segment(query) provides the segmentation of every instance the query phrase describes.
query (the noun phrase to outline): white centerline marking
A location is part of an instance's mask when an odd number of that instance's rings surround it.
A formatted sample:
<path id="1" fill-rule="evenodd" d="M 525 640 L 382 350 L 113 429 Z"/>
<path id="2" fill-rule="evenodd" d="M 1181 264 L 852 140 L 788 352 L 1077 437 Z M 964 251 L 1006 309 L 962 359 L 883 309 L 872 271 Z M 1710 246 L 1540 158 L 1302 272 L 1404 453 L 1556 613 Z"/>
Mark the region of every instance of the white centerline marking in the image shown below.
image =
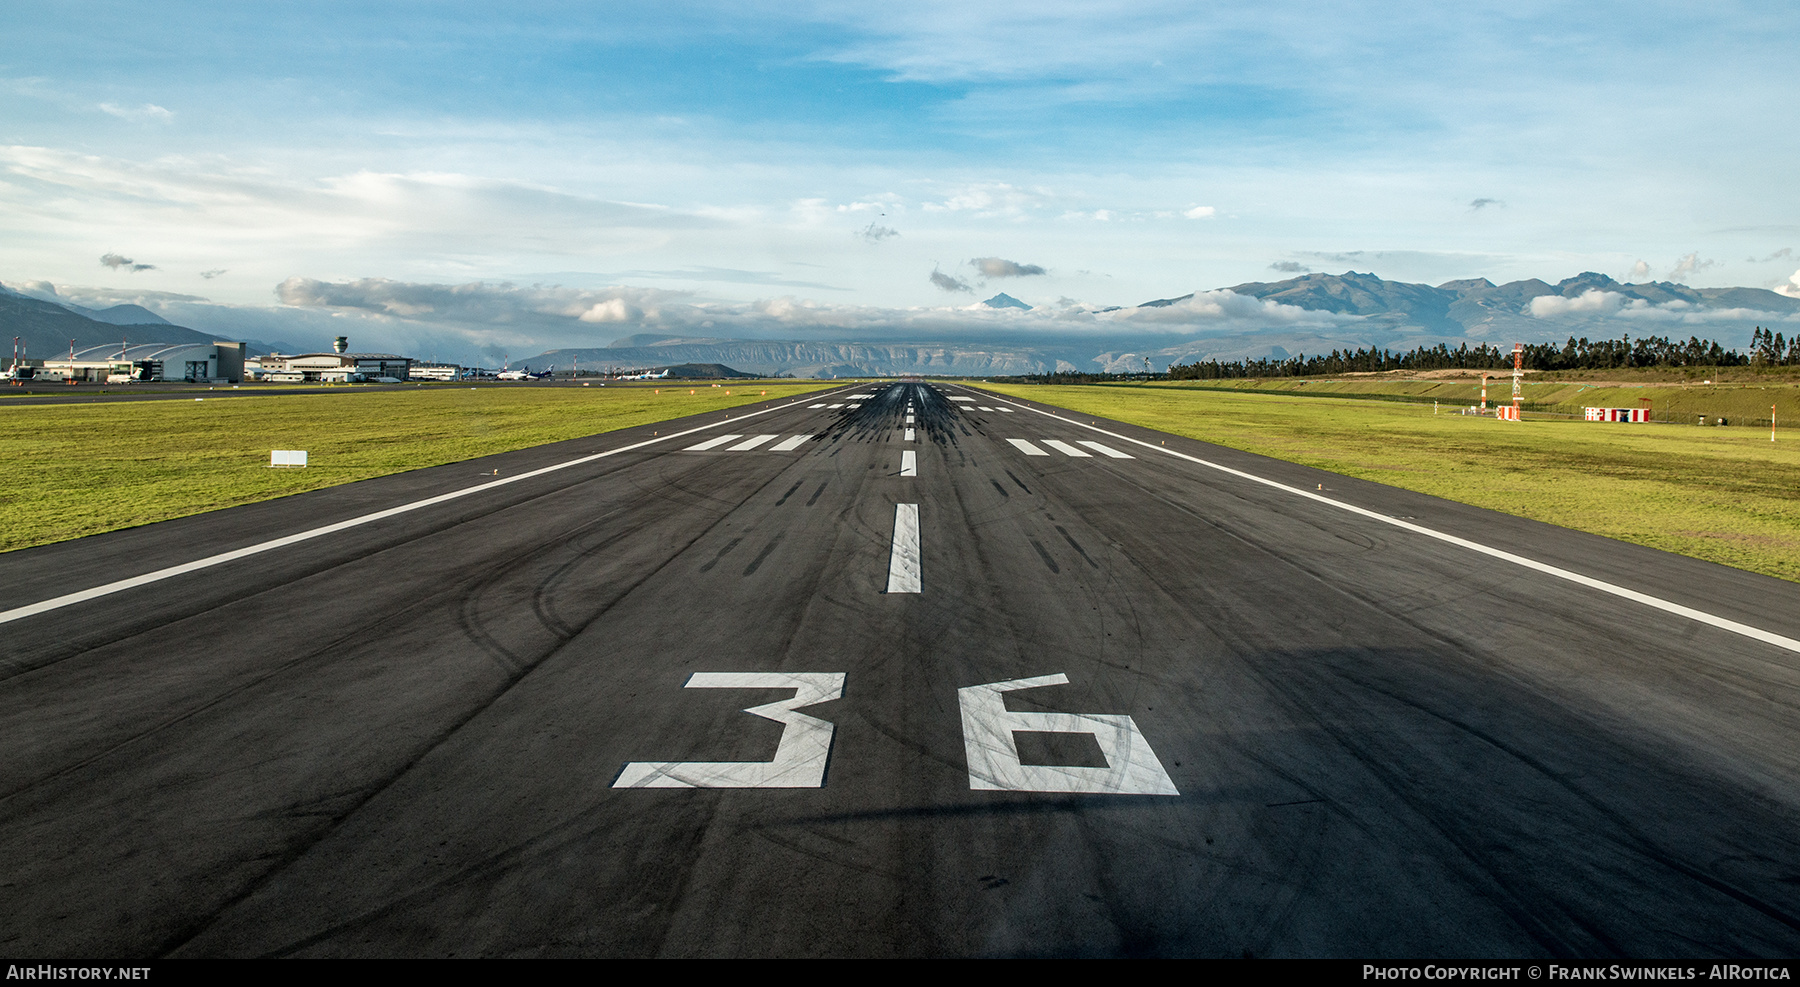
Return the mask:
<path id="1" fill-rule="evenodd" d="M 834 403 L 827 406 L 828 409 L 840 409 L 845 406 L 841 403 Z"/>
<path id="2" fill-rule="evenodd" d="M 985 406 L 978 406 L 976 410 L 983 412 L 992 412 L 995 410 L 993 408 Z"/>
<path id="3" fill-rule="evenodd" d="M 778 444 L 771 447 L 771 451 L 787 452 L 797 448 L 811 438 L 811 435 L 796 435 Z"/>
<path id="4" fill-rule="evenodd" d="M 896 504 L 895 520 L 887 588 L 889 594 L 922 592 L 919 513 L 917 504 Z"/>
<path id="5" fill-rule="evenodd" d="M 1118 459 L 1131 459 L 1135 457 L 1095 441 L 1087 440 L 1079 440 L 1078 444 L 1099 452 L 1108 457 Z"/>
<path id="6" fill-rule="evenodd" d="M 1012 409 L 1004 407 L 998 407 L 996 410 L 1002 413 L 1014 413 Z"/>
<path id="7" fill-rule="evenodd" d="M 977 400 L 971 397 L 959 396 L 953 396 L 948 399 L 953 402 L 962 402 L 973 403 Z"/>
<path id="8" fill-rule="evenodd" d="M 1306 490 L 1085 423 L 1080 422 L 1025 405 L 1017 405 L 1021 409 L 1162 453 L 1350 513 L 1513 564 L 1604 593 L 1699 622 L 1796 653 L 1800 653 L 1800 640 L 1771 632 L 1509 552 L 1340 501 Z M 1022 440 L 1009 440 L 1017 446 Z"/>
<path id="9" fill-rule="evenodd" d="M 917 473 L 915 452 L 911 450 L 907 450 L 902 453 L 902 457 L 900 473 L 901 477 L 915 477 Z"/>
<path id="10" fill-rule="evenodd" d="M 910 414 L 905 416 L 905 424 L 910 425 L 915 424 L 915 416 Z"/>
<path id="11" fill-rule="evenodd" d="M 816 403 L 808 406 L 809 410 L 825 408 L 827 406 L 823 403 Z"/>
<path id="12" fill-rule="evenodd" d="M 1048 456 L 1049 454 L 1026 440 L 1009 438 L 1006 441 L 1027 455 L 1032 456 Z"/>
<path id="13" fill-rule="evenodd" d="M 277 549 L 333 534 L 392 517 L 628 452 L 676 440 L 720 426 L 724 422 L 714 422 L 559 463 L 330 524 L 80 591 L 0 612 L 0 624 L 6 623 Z M 740 415 L 737 421 L 798 407 L 802 398 L 788 403 Z"/>
<path id="14" fill-rule="evenodd" d="M 1046 439 L 1041 441 L 1047 446 L 1072 457 L 1079 458 L 1091 458 L 1091 454 L 1068 443 L 1058 440 Z"/>
<path id="15" fill-rule="evenodd" d="M 904 441 L 915 441 L 915 430 L 912 428 L 906 428 L 904 434 Z"/>
<path id="16" fill-rule="evenodd" d="M 704 451 L 744 437 L 740 434 L 719 436 L 686 448 L 684 451 Z"/>

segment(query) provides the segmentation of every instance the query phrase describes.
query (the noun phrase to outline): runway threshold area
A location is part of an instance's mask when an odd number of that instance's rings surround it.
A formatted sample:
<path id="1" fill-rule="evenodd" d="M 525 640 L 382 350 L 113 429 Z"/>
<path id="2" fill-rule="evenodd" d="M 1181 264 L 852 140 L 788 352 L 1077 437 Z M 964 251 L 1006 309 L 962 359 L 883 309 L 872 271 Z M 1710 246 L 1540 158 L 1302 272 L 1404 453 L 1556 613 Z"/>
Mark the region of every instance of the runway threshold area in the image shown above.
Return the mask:
<path id="1" fill-rule="evenodd" d="M 1753 957 L 1800 954 L 1800 666 L 1789 584 L 952 385 L 909 382 L 850 388 L 729 420 L 717 414 L 366 483 L 0 557 L 0 611 L 70 600 L 8 621 L 0 673 L 0 843 L 8 859 L 0 951 L 15 956 L 948 956 L 989 955 Z M 92 597 L 87 589 L 358 519 L 357 525 Z M 481 490 L 478 467 L 532 476 Z M 1622 594 L 1545 574 L 1570 571 Z"/>

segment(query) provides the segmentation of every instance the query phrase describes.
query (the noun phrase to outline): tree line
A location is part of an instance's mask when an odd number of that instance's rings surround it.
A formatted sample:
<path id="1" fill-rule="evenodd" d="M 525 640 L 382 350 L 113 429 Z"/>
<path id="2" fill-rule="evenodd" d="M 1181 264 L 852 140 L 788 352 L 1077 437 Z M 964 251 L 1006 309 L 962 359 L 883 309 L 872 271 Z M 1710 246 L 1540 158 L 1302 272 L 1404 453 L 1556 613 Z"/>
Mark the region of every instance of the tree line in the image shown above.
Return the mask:
<path id="1" fill-rule="evenodd" d="M 1800 333 L 1792 341 L 1758 326 L 1754 332 L 1749 354 L 1721 346 L 1718 342 L 1690 336 L 1686 342 L 1657 336 L 1590 341 L 1571 337 L 1562 346 L 1552 343 L 1524 345 L 1523 368 L 1542 371 L 1608 369 L 1639 367 L 1729 367 L 1753 365 L 1774 366 L 1800 365 Z M 1447 369 L 1511 369 L 1514 351 L 1480 344 L 1472 348 L 1465 343 L 1453 349 L 1442 343 L 1402 353 L 1381 349 L 1333 350 L 1330 355 L 1231 361 L 1209 360 L 1170 366 L 1167 377 L 1176 380 L 1323 376 L 1353 372 L 1416 371 Z"/>

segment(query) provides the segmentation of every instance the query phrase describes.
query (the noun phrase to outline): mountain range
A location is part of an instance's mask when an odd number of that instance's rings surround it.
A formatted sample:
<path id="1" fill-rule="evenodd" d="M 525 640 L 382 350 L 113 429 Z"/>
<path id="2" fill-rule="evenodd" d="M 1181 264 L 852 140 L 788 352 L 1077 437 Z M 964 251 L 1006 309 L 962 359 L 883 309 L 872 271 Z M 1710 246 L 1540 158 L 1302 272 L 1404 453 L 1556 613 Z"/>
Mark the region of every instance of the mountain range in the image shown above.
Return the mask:
<path id="1" fill-rule="evenodd" d="M 1532 279 L 1497 285 L 1484 277 L 1432 285 L 1401 282 L 1352 271 L 1339 275 L 1311 273 L 1277 282 L 1251 282 L 1126 306 L 1092 307 L 1062 301 L 1034 306 L 1003 293 L 973 306 L 984 315 L 934 331 L 896 324 L 841 330 L 814 326 L 811 339 L 723 338 L 639 331 L 606 345 L 553 349 L 512 364 L 538 370 L 552 367 L 640 369 L 686 363 L 722 364 L 751 372 L 809 377 L 915 373 L 984 376 L 1071 371 L 1132 371 L 1209 359 L 1273 359 L 1371 347 L 1406 350 L 1423 345 L 1562 341 L 1568 337 L 1700 336 L 1733 348 L 1745 346 L 1755 325 L 1800 335 L 1800 298 L 1756 287 L 1696 288 L 1672 282 L 1625 284 L 1590 271 L 1554 284 Z M 0 337 L 19 336 L 29 356 L 44 357 L 66 352 L 72 338 L 78 347 L 119 341 L 182 342 L 232 338 L 177 325 L 135 303 L 96 310 L 0 287 Z M 436 346 L 440 328 L 413 324 L 415 348 Z M 310 310 L 266 309 L 269 316 Z M 465 329 L 458 347 L 475 333 Z"/>
<path id="2" fill-rule="evenodd" d="M 1436 286 L 1393 281 L 1354 271 L 1338 275 L 1313 273 L 1278 282 L 1250 282 L 1211 292 L 1150 300 L 1135 306 L 1091 309 L 1092 315 L 1113 317 L 1107 331 L 1060 331 L 1046 326 L 1036 333 L 904 343 L 834 342 L 628 336 L 606 347 L 552 350 L 524 362 L 532 366 L 646 367 L 681 362 L 717 362 L 756 372 L 838 376 L 913 373 L 984 376 L 1076 370 L 1132 371 L 1195 360 L 1276 358 L 1370 347 L 1406 350 L 1423 345 L 1559 341 L 1570 336 L 1594 339 L 1652 335 L 1712 338 L 1730 347 L 1744 345 L 1755 326 L 1775 327 L 1791 321 L 1800 332 L 1800 299 L 1756 287 L 1696 288 L 1670 282 L 1626 284 L 1590 271 L 1552 285 L 1536 278 L 1497 285 L 1485 278 L 1451 281 Z M 1255 313 L 1214 331 L 1158 332 L 1150 321 L 1131 317 L 1214 304 L 1224 293 L 1265 303 L 1260 319 Z M 992 309 L 1024 304 L 1003 294 L 983 304 Z M 1295 310 L 1321 318 L 1294 317 Z"/>

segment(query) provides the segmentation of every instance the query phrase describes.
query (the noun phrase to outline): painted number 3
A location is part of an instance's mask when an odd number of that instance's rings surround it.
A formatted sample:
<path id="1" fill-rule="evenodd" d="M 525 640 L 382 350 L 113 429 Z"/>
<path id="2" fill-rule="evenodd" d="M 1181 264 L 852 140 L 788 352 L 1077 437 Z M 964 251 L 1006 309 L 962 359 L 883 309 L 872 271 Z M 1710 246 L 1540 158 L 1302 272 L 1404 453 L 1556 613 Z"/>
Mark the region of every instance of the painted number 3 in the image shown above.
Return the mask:
<path id="1" fill-rule="evenodd" d="M 961 688 L 959 694 L 970 789 L 1088 794 L 1176 795 L 1180 794 L 1130 715 L 1009 712 L 1004 706 L 1003 693 L 1068 683 L 1067 675 L 1057 674 Z M 784 724 L 773 760 L 766 762 L 634 762 L 626 764 L 613 788 L 814 788 L 823 786 L 835 728 L 829 723 L 796 710 L 842 697 L 845 673 L 694 673 L 686 684 L 686 688 L 794 689 L 792 698 L 743 710 Z M 1079 733 L 1092 734 L 1107 762 L 1105 768 L 1022 764 L 1018 752 L 1014 732 Z"/>

